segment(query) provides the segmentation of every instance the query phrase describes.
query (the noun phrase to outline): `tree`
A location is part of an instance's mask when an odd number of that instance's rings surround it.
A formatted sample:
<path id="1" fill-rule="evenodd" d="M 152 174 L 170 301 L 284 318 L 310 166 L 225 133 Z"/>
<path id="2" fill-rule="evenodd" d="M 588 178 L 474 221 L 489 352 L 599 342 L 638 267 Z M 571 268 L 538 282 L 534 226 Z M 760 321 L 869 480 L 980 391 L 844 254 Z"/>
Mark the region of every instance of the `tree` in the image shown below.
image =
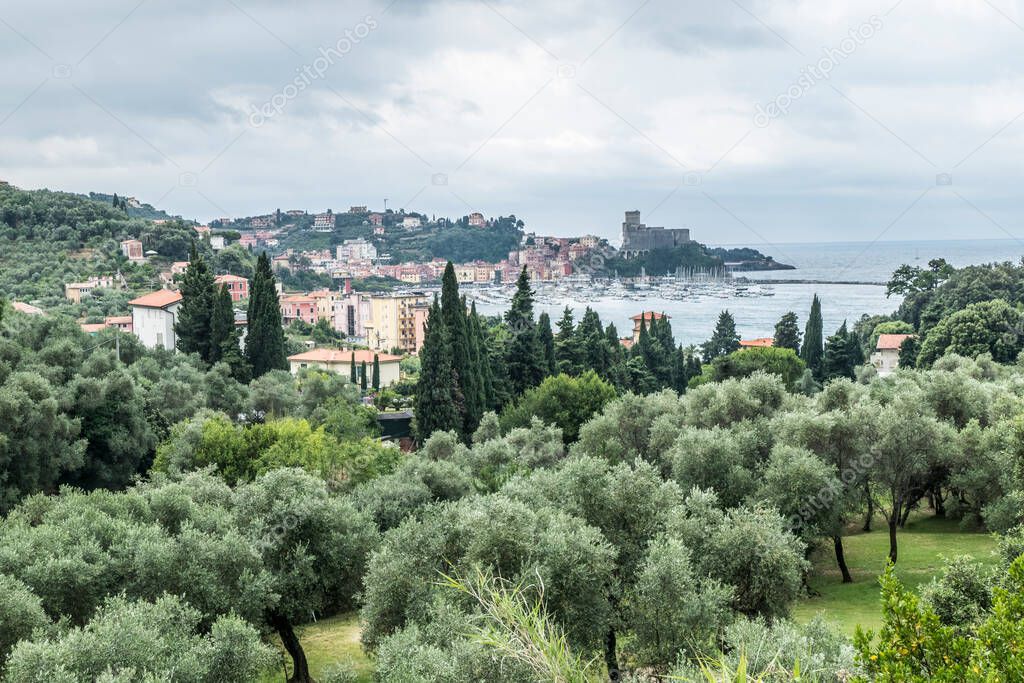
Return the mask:
<path id="1" fill-rule="evenodd" d="M 554 338 L 552 333 L 550 317 L 547 312 L 542 312 L 539 317 L 537 326 L 538 334 L 538 340 L 543 353 L 543 368 L 546 376 L 550 376 L 557 373 L 557 364 L 555 352 Z"/>
<path id="2" fill-rule="evenodd" d="M 795 313 L 791 311 L 784 314 L 775 327 L 773 344 L 775 348 L 788 348 L 799 354 L 800 344 L 800 334 L 798 326 L 798 319 Z"/>
<path id="3" fill-rule="evenodd" d="M 845 320 L 840 328 L 826 340 L 821 368 L 821 375 L 823 380 L 829 380 L 841 377 L 853 379 L 857 359 L 853 354 L 855 349 L 859 350 L 859 343 L 854 339 L 852 344 Z"/>
<path id="4" fill-rule="evenodd" d="M 350 381 L 354 386 L 358 384 L 358 374 L 355 357 L 354 349 L 351 354 L 349 376 Z"/>
<path id="5" fill-rule="evenodd" d="M 933 466 L 944 461 L 955 438 L 954 430 L 950 425 L 940 422 L 932 415 L 921 410 L 922 398 L 919 392 L 908 391 L 897 395 L 887 406 L 876 405 L 859 407 L 864 419 L 863 427 L 873 436 L 868 445 L 871 461 L 868 479 L 874 507 L 885 517 L 889 531 L 889 561 L 895 564 L 897 560 L 897 529 L 903 525 L 912 505 L 927 491 L 929 474 Z"/>
<path id="6" fill-rule="evenodd" d="M 379 355 L 375 353 L 373 357 L 372 376 L 372 387 L 375 392 L 380 389 L 380 368 Z"/>
<path id="7" fill-rule="evenodd" d="M 235 323 L 234 309 L 230 293 L 226 286 L 222 285 L 217 292 L 211 319 L 211 343 L 212 363 L 223 362 L 230 366 L 232 376 L 237 380 L 243 382 L 249 381 L 249 369 L 241 347 L 241 334 Z"/>
<path id="8" fill-rule="evenodd" d="M 953 353 L 972 359 L 982 353 L 989 353 L 997 363 L 1013 363 L 1024 346 L 1024 315 L 1004 300 L 993 300 L 972 304 L 945 317 L 929 330 L 921 343 L 917 363 L 918 367 L 928 368 L 943 355 Z"/>
<path id="9" fill-rule="evenodd" d="M 12 577 L 0 573 L 0 663 L 4 662 L 11 650 L 20 640 L 30 638 L 36 628 L 41 629 L 49 625 L 49 621 L 38 596 L 34 594 L 26 584 Z"/>
<path id="10" fill-rule="evenodd" d="M 251 289 L 247 317 L 248 332 L 246 337 L 245 354 L 251 368 L 253 377 L 259 377 L 272 369 L 288 370 L 280 306 L 273 273 L 266 252 L 262 252 L 258 259 Z"/>
<path id="11" fill-rule="evenodd" d="M 464 424 L 460 407 L 462 398 L 457 385 L 452 364 L 450 347 L 447 342 L 447 333 L 438 301 L 436 297 L 427 318 L 425 339 L 420 353 L 421 369 L 417 383 L 415 397 L 415 428 L 418 440 L 421 444 L 435 431 L 461 430 Z"/>
<path id="12" fill-rule="evenodd" d="M 6 474 L 0 481 L 0 512 L 5 512 L 15 505 L 23 496 L 41 491 L 52 492 L 61 476 L 82 467 L 87 444 L 80 436 L 80 423 L 62 410 L 61 403 L 64 399 L 61 391 L 37 373 L 20 371 L 11 374 L 0 386 L 0 470 Z"/>
<path id="13" fill-rule="evenodd" d="M 900 346 L 898 361 L 898 367 L 905 368 L 914 368 L 917 364 L 920 348 L 920 344 L 916 335 L 912 335 L 904 339 Z"/>
<path id="14" fill-rule="evenodd" d="M 368 374 L 366 361 L 365 360 L 361 362 L 359 383 L 361 391 L 365 393 L 367 389 Z"/>
<path id="15" fill-rule="evenodd" d="M 474 431 L 483 412 L 483 398 L 479 380 L 479 372 L 471 363 L 472 352 L 465 303 L 459 294 L 458 283 L 453 264 L 449 261 L 446 266 L 442 279 L 442 286 L 440 302 L 442 320 L 446 330 L 446 343 L 449 349 L 453 374 L 456 384 L 456 391 L 461 394 L 463 399 L 460 407 L 462 411 L 463 426 L 460 432 L 467 435 Z"/>
<path id="16" fill-rule="evenodd" d="M 735 321 L 727 309 L 720 313 L 713 336 L 702 345 L 702 354 L 705 363 L 709 363 L 717 357 L 731 353 L 739 349 L 740 337 L 736 330 Z"/>
<path id="17" fill-rule="evenodd" d="M 216 361 L 219 350 L 216 346 L 217 340 L 213 337 L 212 317 L 216 295 L 214 277 L 202 256 L 199 255 L 193 242 L 190 254 L 190 259 L 180 289 L 182 300 L 176 316 L 174 327 L 178 349 L 185 353 L 197 353 L 205 363 L 211 363 Z"/>
<path id="18" fill-rule="evenodd" d="M 703 366 L 702 373 L 690 379 L 690 386 L 698 386 L 710 382 L 721 382 L 731 378 L 747 377 L 759 371 L 777 375 L 782 379 L 788 389 L 795 391 L 805 371 L 805 365 L 791 348 L 754 347 L 739 350 L 727 355 L 717 357 L 710 365 Z M 677 357 L 686 358 L 680 352 Z M 688 367 L 684 372 L 690 372 Z"/>
<path id="19" fill-rule="evenodd" d="M 539 384 L 544 376 L 544 352 L 540 344 L 533 315 L 533 295 L 526 267 L 524 266 L 517 281 L 515 293 L 505 317 L 506 326 L 511 337 L 506 354 L 507 371 L 513 395 L 518 395 Z"/>
<path id="20" fill-rule="evenodd" d="M 14 649 L 8 662 L 5 681 L 56 680 L 71 682 L 128 680 L 180 680 L 184 678 L 199 683 L 241 683 L 258 679 L 275 661 L 275 650 L 261 641 L 259 631 L 237 616 L 220 616 L 208 629 L 203 627 L 203 614 L 176 596 L 163 596 L 153 602 L 129 600 L 123 597 L 113 597 L 100 608 L 88 624 L 34 640 L 25 640 Z"/>
<path id="21" fill-rule="evenodd" d="M 554 338 L 555 354 L 558 372 L 569 374 L 578 374 L 581 361 L 581 351 L 578 338 L 576 336 L 572 309 L 566 306 L 557 325 L 558 331 Z"/>
<path id="22" fill-rule="evenodd" d="M 810 313 L 806 324 L 802 347 L 800 353 L 801 358 L 814 375 L 815 379 L 820 380 L 822 376 L 823 336 L 823 325 L 820 300 L 815 293 L 813 298 Z"/>
<path id="23" fill-rule="evenodd" d="M 869 679 L 883 683 L 924 683 L 928 681 L 987 681 L 1020 680 L 1024 673 L 1019 644 L 1024 635 L 1024 558 L 1019 558 L 1010 566 L 1007 574 L 993 590 L 992 605 L 978 624 L 967 628 L 944 624 L 932 608 L 901 584 L 890 566 L 880 580 L 882 587 L 883 625 L 877 634 L 858 629 L 854 639 L 859 661 Z"/>
<path id="24" fill-rule="evenodd" d="M 516 427 L 529 427 L 533 417 L 539 417 L 544 423 L 558 426 L 562 431 L 565 444 L 576 442 L 580 427 L 603 409 L 606 403 L 616 397 L 614 388 L 595 374 L 591 369 L 576 378 L 565 374 L 548 377 L 538 386 L 528 390 L 502 413 L 501 421 L 504 431 Z"/>
<path id="25" fill-rule="evenodd" d="M 329 495 L 324 481 L 298 470 L 277 469 L 238 489 L 233 499 L 234 520 L 257 552 L 263 567 L 271 574 L 270 588 L 282 597 L 276 604 L 268 605 L 264 616 L 267 622 L 277 633 L 293 661 L 292 682 L 305 683 L 312 681 L 303 648 L 294 630 L 294 625 L 305 622 L 313 613 L 333 614 L 353 607 L 370 552 L 378 542 L 376 530 L 367 515 L 359 512 L 344 498 Z"/>

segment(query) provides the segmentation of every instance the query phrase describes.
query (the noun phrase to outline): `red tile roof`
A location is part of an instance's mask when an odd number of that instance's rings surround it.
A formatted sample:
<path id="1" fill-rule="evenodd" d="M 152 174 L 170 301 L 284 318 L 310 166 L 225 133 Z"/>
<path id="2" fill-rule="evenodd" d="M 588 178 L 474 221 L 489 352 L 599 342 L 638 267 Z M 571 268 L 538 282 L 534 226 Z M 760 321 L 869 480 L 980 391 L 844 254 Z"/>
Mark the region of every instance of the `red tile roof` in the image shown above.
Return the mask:
<path id="1" fill-rule="evenodd" d="M 130 301 L 129 305 L 134 306 L 154 308 L 165 308 L 182 300 L 182 296 L 180 292 L 169 290 L 159 290 L 137 298 Z"/>
<path id="2" fill-rule="evenodd" d="M 741 347 L 749 348 L 754 347 L 772 347 L 774 344 L 774 339 L 770 337 L 763 338 L 759 338 L 748 340 L 741 340 L 739 343 Z"/>
<path id="3" fill-rule="evenodd" d="M 401 356 L 379 353 L 369 350 L 352 350 L 320 348 L 287 357 L 289 361 L 305 362 L 316 362 L 332 364 L 345 363 L 350 363 L 354 353 L 357 365 L 363 362 L 372 364 L 375 353 L 381 363 L 392 362 L 397 362 L 401 360 Z"/>
<path id="4" fill-rule="evenodd" d="M 916 336 L 911 334 L 880 334 L 878 340 L 876 347 L 876 350 L 899 350 L 903 342 L 909 337 Z"/>
<path id="5" fill-rule="evenodd" d="M 672 318 L 664 314 L 651 311 L 645 311 L 641 313 L 633 316 L 632 315 L 631 320 L 635 321 L 639 321 L 642 315 L 646 320 L 659 320 L 663 318 Z"/>
<path id="6" fill-rule="evenodd" d="M 215 282 L 219 283 L 228 282 L 232 282 L 247 281 L 247 278 L 242 277 L 231 274 L 223 274 L 225 275 L 220 275 L 215 278 Z"/>

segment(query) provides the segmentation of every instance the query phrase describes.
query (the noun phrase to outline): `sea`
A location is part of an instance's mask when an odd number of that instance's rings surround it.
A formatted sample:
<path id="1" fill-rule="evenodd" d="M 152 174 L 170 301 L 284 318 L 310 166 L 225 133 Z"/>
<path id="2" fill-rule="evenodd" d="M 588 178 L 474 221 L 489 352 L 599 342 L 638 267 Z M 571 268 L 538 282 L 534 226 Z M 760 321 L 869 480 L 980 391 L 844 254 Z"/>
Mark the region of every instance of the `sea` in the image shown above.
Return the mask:
<path id="1" fill-rule="evenodd" d="M 955 266 L 1007 261 L 1019 262 L 1024 256 L 1024 242 L 1005 240 L 975 240 L 788 243 L 758 248 L 779 262 L 794 265 L 796 270 L 744 272 L 736 275 L 767 284 L 763 288 L 773 296 L 701 297 L 679 301 L 651 296 L 638 301 L 611 297 L 588 298 L 585 294 L 576 294 L 553 301 L 537 302 L 535 313 L 547 311 L 555 324 L 567 305 L 575 310 L 577 322 L 586 305 L 596 310 L 605 325 L 612 321 L 623 337 L 632 331 L 631 317 L 644 309 L 669 314 L 677 344 L 700 344 L 710 337 L 720 312 L 727 310 L 734 316 L 739 334 L 745 339 L 773 336 L 774 325 L 785 312 L 797 313 L 802 329 L 814 295 L 821 299 L 824 328 L 828 335 L 846 321 L 851 325 L 864 315 L 890 314 L 900 306 L 900 296 L 887 297 L 885 283 L 902 263 L 926 268 L 929 260 L 940 257 Z M 478 302 L 479 311 L 489 315 L 501 315 L 507 306 Z"/>

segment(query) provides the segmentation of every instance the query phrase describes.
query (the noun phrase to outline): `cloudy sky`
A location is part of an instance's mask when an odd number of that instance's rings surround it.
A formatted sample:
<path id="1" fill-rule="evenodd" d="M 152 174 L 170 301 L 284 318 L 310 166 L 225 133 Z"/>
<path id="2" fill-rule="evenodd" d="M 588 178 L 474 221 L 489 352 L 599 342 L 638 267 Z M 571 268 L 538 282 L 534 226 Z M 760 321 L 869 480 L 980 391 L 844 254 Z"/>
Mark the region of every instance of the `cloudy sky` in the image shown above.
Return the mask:
<path id="1" fill-rule="evenodd" d="M 119 192 L 199 220 L 293 208 L 342 210 L 356 203 L 448 215 L 516 213 L 539 233 L 617 235 L 623 210 L 638 208 L 650 224 L 691 227 L 701 242 L 759 245 L 809 241 L 1024 237 L 1021 188 L 1024 135 L 1024 11 L 1019 0 L 714 0 L 173 0 L 6 0 L 0 7 L 0 177 L 24 188 Z"/>

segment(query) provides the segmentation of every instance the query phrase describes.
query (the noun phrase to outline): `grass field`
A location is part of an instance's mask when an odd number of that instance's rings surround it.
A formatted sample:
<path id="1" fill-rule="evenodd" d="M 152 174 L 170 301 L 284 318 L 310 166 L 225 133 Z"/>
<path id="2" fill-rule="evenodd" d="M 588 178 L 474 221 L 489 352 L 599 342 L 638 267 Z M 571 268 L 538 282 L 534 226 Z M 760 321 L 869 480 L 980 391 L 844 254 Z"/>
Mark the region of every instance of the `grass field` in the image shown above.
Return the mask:
<path id="1" fill-rule="evenodd" d="M 335 663 L 353 667 L 358 675 L 358 683 L 372 683 L 373 664 L 366 656 L 360 646 L 358 617 L 355 613 L 326 619 L 297 629 L 297 634 L 303 645 L 313 678 L 317 678 L 326 667 Z M 276 672 L 268 672 L 263 678 L 262 683 L 282 682 L 287 680 L 282 669 L 278 668 Z M 290 669 L 291 661 L 281 648 L 282 654 Z"/>
<path id="2" fill-rule="evenodd" d="M 842 584 L 831 543 L 824 544 L 812 558 L 816 569 L 809 585 L 818 595 L 803 600 L 793 609 L 793 619 L 804 623 L 820 612 L 843 632 L 852 635 L 857 625 L 877 630 L 881 623 L 880 592 L 877 578 L 884 571 L 888 552 L 888 530 L 880 519 L 869 533 L 856 532 L 844 538 L 845 557 L 855 582 L 851 584 Z M 957 521 L 925 516 L 910 519 L 904 530 L 897 532 L 898 549 L 897 574 L 904 584 L 915 590 L 940 572 L 944 557 L 968 555 L 983 563 L 994 563 L 995 542 L 989 534 L 960 531 Z"/>

